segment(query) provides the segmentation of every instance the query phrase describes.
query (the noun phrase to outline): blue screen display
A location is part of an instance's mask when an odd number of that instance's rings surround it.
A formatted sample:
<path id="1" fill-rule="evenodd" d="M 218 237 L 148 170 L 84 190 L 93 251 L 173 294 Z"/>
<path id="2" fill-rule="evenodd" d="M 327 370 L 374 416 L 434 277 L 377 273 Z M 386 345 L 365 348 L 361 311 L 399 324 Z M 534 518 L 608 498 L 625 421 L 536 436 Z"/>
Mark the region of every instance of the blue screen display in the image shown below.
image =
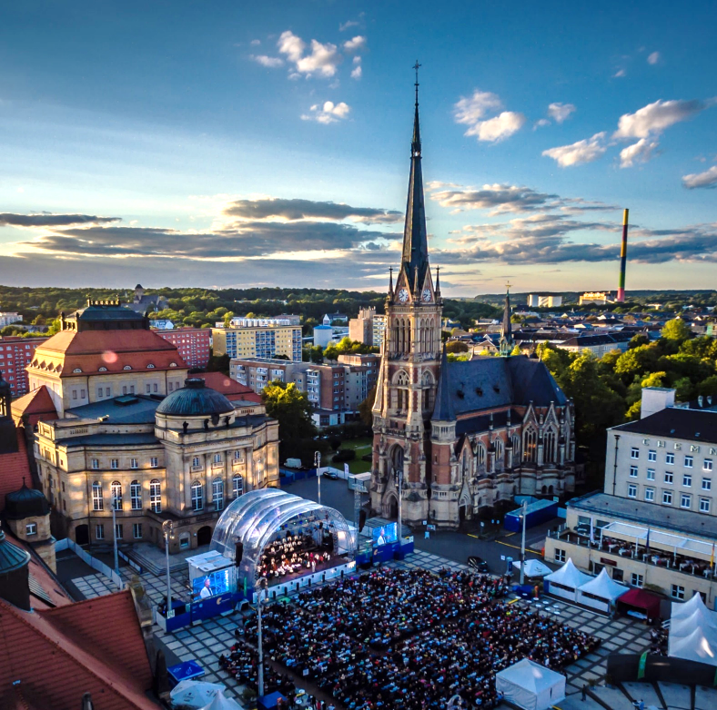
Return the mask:
<path id="1" fill-rule="evenodd" d="M 223 569 L 214 572 L 206 576 L 193 579 L 193 593 L 196 600 L 219 595 L 231 591 L 230 586 L 230 582 L 229 569 Z"/>
<path id="2" fill-rule="evenodd" d="M 377 528 L 374 528 L 372 532 L 372 538 L 375 546 L 382 546 L 386 544 L 396 542 L 397 540 L 397 523 L 394 522 Z"/>

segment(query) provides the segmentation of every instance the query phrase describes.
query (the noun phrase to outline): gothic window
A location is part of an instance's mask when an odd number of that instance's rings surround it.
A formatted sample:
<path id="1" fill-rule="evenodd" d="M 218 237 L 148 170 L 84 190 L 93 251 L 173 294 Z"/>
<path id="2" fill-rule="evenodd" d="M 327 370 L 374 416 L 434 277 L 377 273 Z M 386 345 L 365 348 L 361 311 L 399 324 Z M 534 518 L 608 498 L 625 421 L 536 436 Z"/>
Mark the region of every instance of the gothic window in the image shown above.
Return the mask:
<path id="1" fill-rule="evenodd" d="M 392 449 L 390 454 L 391 472 L 394 477 L 398 475 L 398 472 L 403 470 L 404 462 L 404 451 L 402 446 L 396 444 Z"/>
<path id="2" fill-rule="evenodd" d="M 528 428 L 524 434 L 523 458 L 524 462 L 535 463 L 537 458 L 537 432 L 532 428 Z"/>
<path id="3" fill-rule="evenodd" d="M 476 458 L 477 468 L 478 472 L 485 472 L 486 460 L 486 450 L 485 446 L 480 442 L 477 447 Z"/>
<path id="4" fill-rule="evenodd" d="M 469 456 L 467 451 L 464 451 L 462 456 L 461 463 L 461 480 L 464 481 L 469 478 L 470 468 L 470 461 Z"/>
<path id="5" fill-rule="evenodd" d="M 400 413 L 409 409 L 409 400 L 410 392 L 408 388 L 409 384 L 409 377 L 405 371 L 401 370 L 394 378 L 394 406 Z"/>
<path id="6" fill-rule="evenodd" d="M 557 437 L 556 433 L 553 429 L 549 429 L 546 433 L 544 439 L 544 463 L 555 463 L 557 460 Z"/>
<path id="7" fill-rule="evenodd" d="M 497 439 L 494 441 L 495 453 L 495 470 L 500 472 L 503 468 L 503 456 L 504 450 L 503 443 L 501 439 Z"/>
<path id="8" fill-rule="evenodd" d="M 427 411 L 432 411 L 434 406 L 434 382 L 433 377 L 429 371 L 425 371 L 422 377 L 423 397 L 423 408 Z"/>
<path id="9" fill-rule="evenodd" d="M 521 456 L 521 444 L 519 435 L 513 435 L 512 439 L 513 453 L 513 458 L 514 462 L 520 461 Z"/>

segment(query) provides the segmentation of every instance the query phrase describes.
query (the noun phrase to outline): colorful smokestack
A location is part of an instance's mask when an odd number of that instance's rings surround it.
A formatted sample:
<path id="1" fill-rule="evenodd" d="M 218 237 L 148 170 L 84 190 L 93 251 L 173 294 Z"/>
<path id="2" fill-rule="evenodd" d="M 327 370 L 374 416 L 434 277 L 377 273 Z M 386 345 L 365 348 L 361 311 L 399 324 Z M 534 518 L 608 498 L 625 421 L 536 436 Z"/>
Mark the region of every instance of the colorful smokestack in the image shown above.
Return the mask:
<path id="1" fill-rule="evenodd" d="M 627 251 L 628 219 L 629 209 L 624 209 L 621 254 L 619 283 L 616 301 L 622 303 L 625 301 L 625 279 L 626 273 Z"/>

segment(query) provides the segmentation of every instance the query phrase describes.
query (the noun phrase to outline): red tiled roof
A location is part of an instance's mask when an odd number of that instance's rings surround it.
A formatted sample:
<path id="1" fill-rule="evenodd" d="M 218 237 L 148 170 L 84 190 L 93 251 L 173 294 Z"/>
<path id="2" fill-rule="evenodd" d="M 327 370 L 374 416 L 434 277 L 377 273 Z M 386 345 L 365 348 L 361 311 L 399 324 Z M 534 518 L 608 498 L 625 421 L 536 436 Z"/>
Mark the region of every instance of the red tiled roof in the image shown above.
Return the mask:
<path id="1" fill-rule="evenodd" d="M 151 674 L 139 625 L 129 590 L 52 610 L 27 613 L 0 600 L 0 707 L 14 707 L 17 700 L 12 683 L 19 680 L 25 696 L 41 699 L 44 707 L 54 710 L 77 710 L 80 706 L 83 693 L 90 692 L 97 710 L 157 710 L 157 706 L 146 697 L 145 692 L 151 685 Z"/>
<path id="2" fill-rule="evenodd" d="M 47 421 L 57 419 L 57 412 L 47 387 L 44 385 L 13 401 L 11 405 L 12 415 L 17 426 L 22 422 L 23 416 L 28 416 L 27 424 L 34 427 L 38 420 Z"/>
<path id="3" fill-rule="evenodd" d="M 261 396 L 255 393 L 251 388 L 232 379 L 220 372 L 208 372 L 204 373 L 199 373 L 194 376 L 205 380 L 206 386 L 211 388 L 221 393 L 231 401 L 237 401 L 241 400 L 262 403 Z"/>
<path id="4" fill-rule="evenodd" d="M 178 351 L 176 346 L 150 330 L 119 330 L 60 331 L 36 349 L 33 361 L 38 363 L 39 367 L 28 366 L 29 370 L 43 371 L 42 363 L 61 365 L 61 377 L 73 377 L 73 370 L 78 368 L 85 374 L 93 374 L 98 372 L 100 367 L 105 367 L 107 372 L 122 372 L 125 366 L 129 366 L 134 370 L 168 370 L 173 362 L 177 368 L 187 368 Z M 57 372 L 57 367 L 50 371 Z M 149 363 L 155 367 L 149 368 Z"/>
<path id="5" fill-rule="evenodd" d="M 27 486 L 32 488 L 32 482 L 26 448 L 25 438 L 22 430 L 17 430 L 16 434 L 18 445 L 18 451 L 14 453 L 10 453 L 0 454 L 0 511 L 4 510 L 5 502 L 5 494 L 18 490 L 23 486 L 23 477 Z"/>

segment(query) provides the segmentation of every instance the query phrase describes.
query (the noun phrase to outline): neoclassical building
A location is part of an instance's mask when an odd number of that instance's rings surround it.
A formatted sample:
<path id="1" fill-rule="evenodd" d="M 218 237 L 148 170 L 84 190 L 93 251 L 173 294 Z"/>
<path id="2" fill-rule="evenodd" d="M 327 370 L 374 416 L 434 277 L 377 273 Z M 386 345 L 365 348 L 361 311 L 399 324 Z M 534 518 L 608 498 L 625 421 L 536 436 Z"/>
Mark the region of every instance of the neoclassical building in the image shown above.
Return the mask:
<path id="1" fill-rule="evenodd" d="M 268 417 L 264 407 L 247 388 L 247 400 L 238 396 L 231 402 L 225 395 L 207 386 L 201 376 L 186 378 L 186 367 L 174 346 L 150 331 L 146 318 L 114 304 L 94 304 L 67 321 L 67 329 L 49 339 L 33 363 L 31 376 L 51 390 L 58 418 L 36 422 L 34 450 L 40 484 L 52 507 L 56 536 L 68 536 L 80 544 L 112 542 L 115 532 L 120 543 L 147 541 L 163 546 L 162 525 L 167 519 L 174 523 L 173 552 L 209 543 L 215 523 L 225 506 L 244 491 L 279 485 L 278 422 Z M 111 527 L 114 508 L 117 530 Z"/>
<path id="2" fill-rule="evenodd" d="M 432 278 L 429 261 L 421 164 L 421 146 L 418 106 L 416 101 L 402 258 L 395 283 L 391 273 L 386 303 L 386 329 L 373 416 L 374 443 L 370 493 L 372 512 L 391 518 L 397 518 L 399 472 L 403 472 L 402 518 L 411 525 L 428 521 L 444 528 L 457 528 L 464 519 L 490 514 L 494 507 L 518 494 L 560 495 L 575 488 L 574 409 L 541 361 L 523 356 L 511 356 L 510 307 L 507 297 L 500 357 L 479 357 L 466 362 L 450 362 L 441 346 L 442 303 L 439 274 Z"/>

